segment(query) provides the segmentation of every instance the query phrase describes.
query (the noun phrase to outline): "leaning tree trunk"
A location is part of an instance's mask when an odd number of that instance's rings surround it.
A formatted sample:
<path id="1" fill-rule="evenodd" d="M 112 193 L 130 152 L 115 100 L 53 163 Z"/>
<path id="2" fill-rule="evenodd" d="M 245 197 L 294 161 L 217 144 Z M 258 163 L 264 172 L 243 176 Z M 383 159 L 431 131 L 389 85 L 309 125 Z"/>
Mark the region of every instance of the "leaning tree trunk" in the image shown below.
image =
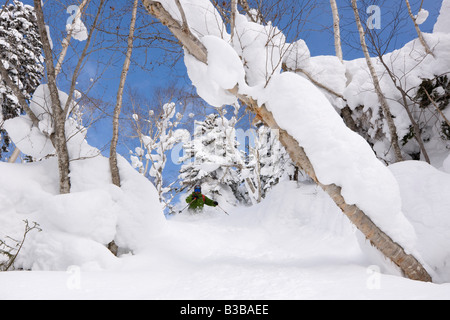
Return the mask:
<path id="1" fill-rule="evenodd" d="M 357 4 L 357 0 L 352 0 L 352 5 L 354 12 L 357 25 L 360 36 L 360 40 L 366 61 L 368 67 L 372 78 L 377 96 L 387 122 L 389 129 L 391 141 L 391 145 L 393 146 L 395 157 L 396 162 L 400 162 L 403 161 L 396 127 L 386 99 L 382 91 L 378 76 L 372 63 L 371 59 L 366 42 L 365 37 L 365 32 L 362 25 L 359 14 Z"/>
<path id="2" fill-rule="evenodd" d="M 109 158 L 111 174 L 113 184 L 119 187 L 121 186 L 120 176 L 117 159 L 117 148 L 119 132 L 119 118 L 122 106 L 124 88 L 128 72 L 129 71 L 133 46 L 134 35 L 136 20 L 138 5 L 139 0 L 135 0 L 134 2 L 130 27 L 126 57 L 124 63 L 120 80 L 116 103 L 113 116 L 113 132 L 110 149 L 110 158 Z"/>
<path id="3" fill-rule="evenodd" d="M 347 204 L 341 193 L 341 188 L 334 184 L 328 185 L 322 184 L 317 177 L 313 166 L 304 150 L 299 144 L 297 140 L 286 131 L 279 127 L 272 113 L 268 111 L 264 105 L 259 107 L 257 102 L 250 97 L 239 93 L 238 87 L 229 91 L 245 104 L 271 128 L 279 130 L 281 142 L 297 166 L 303 169 L 333 200 L 342 211 L 376 248 L 401 269 L 406 276 L 411 279 L 430 282 L 432 279 L 420 262 L 413 256 L 406 253 L 402 247 L 396 243 L 380 229 L 375 224 L 362 210 L 355 205 L 351 205 Z M 187 30 L 183 30 L 182 25 L 169 14 L 159 2 L 148 0 L 142 0 L 147 11 L 168 27 L 190 54 L 200 61 L 206 64 L 208 52 L 203 45 L 196 45 L 201 42 L 191 33 Z"/>

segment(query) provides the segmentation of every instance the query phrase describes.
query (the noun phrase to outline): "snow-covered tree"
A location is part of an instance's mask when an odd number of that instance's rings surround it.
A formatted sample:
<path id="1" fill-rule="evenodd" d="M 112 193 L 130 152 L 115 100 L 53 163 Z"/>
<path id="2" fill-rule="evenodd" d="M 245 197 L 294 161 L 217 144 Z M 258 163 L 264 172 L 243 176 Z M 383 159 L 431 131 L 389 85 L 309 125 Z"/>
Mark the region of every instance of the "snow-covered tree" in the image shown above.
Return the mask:
<path id="1" fill-rule="evenodd" d="M 433 145 L 438 146 L 438 150 L 446 150 L 450 149 L 450 112 L 449 108 L 450 102 L 450 81 L 448 75 L 444 74 L 431 79 L 424 79 L 416 91 L 416 94 L 412 101 L 416 102 L 414 111 L 418 118 L 422 120 L 420 123 L 420 129 L 422 134 L 429 143 Z M 409 135 L 405 136 L 404 141 L 405 144 L 413 137 L 413 132 Z"/>
<path id="2" fill-rule="evenodd" d="M 33 94 L 44 75 L 44 70 L 42 52 L 42 44 L 40 40 L 39 31 L 37 26 L 34 8 L 17 0 L 12 3 L 2 7 L 0 18 L 0 60 L 8 75 L 11 79 L 19 88 L 25 99 L 29 103 Z M 11 88 L 6 83 L 0 76 L 0 103 L 1 107 L 0 120 L 0 132 L 2 145 L 0 149 L 0 159 L 3 152 L 8 151 L 10 140 L 8 134 L 2 127 L 3 122 L 22 114 L 24 111 L 17 97 Z"/>
<path id="3" fill-rule="evenodd" d="M 184 163 L 181 168 L 179 177 L 183 186 L 191 188 L 198 184 L 202 185 L 203 191 L 213 195 L 216 199 L 221 198 L 232 204 L 243 203 L 247 203 L 248 199 L 245 195 L 246 191 L 242 186 L 241 172 L 244 168 L 244 163 L 245 155 L 239 149 L 235 128 L 236 122 L 236 117 L 232 116 L 229 120 L 223 115 L 214 113 L 207 116 L 204 121 L 195 121 L 194 138 L 183 146 L 184 154 L 180 161 Z"/>
<path id="4" fill-rule="evenodd" d="M 248 177 L 251 181 L 246 181 L 254 191 L 252 195 L 255 202 L 260 202 L 262 198 L 265 198 L 270 189 L 284 179 L 293 179 L 295 174 L 295 166 L 279 140 L 279 132 L 276 130 L 272 130 L 260 123 L 257 127 L 254 146 L 249 148 L 248 173 L 243 175 L 246 180 Z"/>
<path id="5" fill-rule="evenodd" d="M 403 161 L 403 158 L 399 144 L 398 133 L 396 125 L 393 119 L 392 113 L 386 98 L 382 91 L 378 74 L 377 74 L 370 56 L 366 40 L 365 32 L 360 18 L 358 6 L 356 0 L 352 0 L 352 6 L 355 14 L 355 18 L 358 28 L 360 34 L 360 38 L 361 46 L 363 50 L 368 68 L 370 72 L 376 93 L 388 127 L 391 141 L 391 145 L 393 148 L 395 156 L 395 162 Z"/>
<path id="6" fill-rule="evenodd" d="M 188 189 L 200 183 L 207 192 L 226 199 L 230 203 L 248 205 L 258 203 L 263 199 L 271 188 L 283 179 L 293 178 L 295 171 L 295 167 L 279 140 L 278 130 L 273 130 L 259 123 L 256 130 L 252 128 L 245 131 L 241 129 L 236 129 L 236 115 L 228 119 L 221 112 L 208 115 L 204 121 L 197 121 L 193 140 L 183 146 L 184 156 L 181 160 L 185 163 L 180 170 L 180 181 Z"/>
<path id="7" fill-rule="evenodd" d="M 173 149 L 175 145 L 183 141 L 188 141 L 190 137 L 189 131 L 182 129 L 177 129 L 183 117 L 181 113 L 177 112 L 175 103 L 165 103 L 160 114 L 155 114 L 153 110 L 150 110 L 148 119 L 140 119 L 137 114 L 133 114 L 134 126 L 139 138 L 140 146 L 135 148 L 131 156 L 131 160 L 133 167 L 138 169 L 140 173 L 151 178 L 157 190 L 161 202 L 165 204 L 170 210 L 170 203 L 173 199 L 173 195 L 168 195 L 171 190 L 171 184 L 166 186 L 163 177 L 163 172 L 168 160 L 168 152 Z M 143 128 L 142 121 L 151 125 L 145 127 L 149 128 L 146 132 Z"/>

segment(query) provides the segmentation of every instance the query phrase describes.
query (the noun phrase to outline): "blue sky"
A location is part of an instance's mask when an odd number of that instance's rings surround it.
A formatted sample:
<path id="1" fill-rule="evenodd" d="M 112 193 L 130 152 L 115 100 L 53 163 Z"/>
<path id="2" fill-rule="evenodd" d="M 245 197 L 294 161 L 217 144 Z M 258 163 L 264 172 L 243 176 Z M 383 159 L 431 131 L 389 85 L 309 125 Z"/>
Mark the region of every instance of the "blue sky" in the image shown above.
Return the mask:
<path id="1" fill-rule="evenodd" d="M 321 31 L 321 27 L 332 26 L 333 22 L 329 5 L 323 9 L 317 8 L 318 14 L 314 18 L 312 25 L 317 31 L 311 31 L 306 33 L 304 38 L 311 52 L 311 56 L 324 55 L 334 55 L 335 53 L 333 34 L 331 29 L 327 32 Z M 356 25 L 354 21 L 354 14 L 350 7 L 350 0 L 336 0 L 340 11 L 341 19 L 342 37 L 344 38 L 349 31 L 356 32 Z M 431 33 L 432 31 L 441 7 L 442 0 L 424 1 L 423 8 L 429 11 L 430 15 L 426 22 L 420 26 L 422 31 Z M 402 33 L 398 35 L 398 40 L 392 47 L 392 49 L 397 49 L 402 47 L 408 42 L 416 38 L 417 34 L 411 21 L 405 21 L 405 26 Z M 389 3 L 380 5 L 381 23 L 382 28 L 389 28 L 392 18 L 392 7 Z M 345 44 L 344 39 L 343 50 L 345 60 L 352 60 L 358 58 L 362 58 L 363 54 L 360 48 L 355 49 Z M 410 0 L 414 14 L 416 14 L 420 5 L 420 1 Z M 374 0 L 372 1 L 364 1 L 369 4 L 377 5 L 384 1 Z M 400 0 L 390 0 L 389 2 L 397 4 Z M 359 3 L 359 8 L 362 10 L 366 8 Z"/>

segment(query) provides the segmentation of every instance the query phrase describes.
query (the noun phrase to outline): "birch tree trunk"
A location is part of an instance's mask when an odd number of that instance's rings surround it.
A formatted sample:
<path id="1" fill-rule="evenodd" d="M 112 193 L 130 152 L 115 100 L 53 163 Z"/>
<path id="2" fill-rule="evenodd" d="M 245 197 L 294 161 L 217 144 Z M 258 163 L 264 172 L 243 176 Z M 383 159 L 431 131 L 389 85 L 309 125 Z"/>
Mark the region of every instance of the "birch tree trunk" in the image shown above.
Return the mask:
<path id="1" fill-rule="evenodd" d="M 395 161 L 399 162 L 403 161 L 401 150 L 399 145 L 399 141 L 396 127 L 386 99 L 381 89 L 380 83 L 377 74 L 373 65 L 371 59 L 366 42 L 365 37 L 365 32 L 362 25 L 358 10 L 357 4 L 357 0 L 352 0 L 352 5 L 355 16 L 355 18 L 360 36 L 360 40 L 362 48 L 366 61 L 368 67 L 374 84 L 375 90 L 382 108 L 385 117 L 388 125 L 391 138 L 391 144 L 394 150 L 395 157 Z"/>
<path id="2" fill-rule="evenodd" d="M 328 185 L 322 184 L 318 179 L 315 173 L 313 166 L 304 150 L 295 139 L 286 131 L 279 127 L 273 116 L 264 105 L 259 108 L 256 101 L 250 97 L 239 93 L 239 88 L 237 86 L 229 92 L 235 95 L 253 112 L 265 122 L 270 128 L 279 130 L 281 142 L 297 166 L 303 169 L 328 194 L 342 211 L 376 248 L 401 269 L 408 278 L 415 280 L 425 281 L 429 282 L 432 279 L 425 269 L 415 257 L 406 253 L 402 247 L 396 243 L 387 235 L 373 223 L 373 222 L 363 211 L 356 206 L 347 204 L 341 193 L 341 188 L 334 184 Z M 207 53 L 206 49 L 195 45 L 198 41 L 192 33 L 186 34 L 179 33 L 182 27 L 163 7 L 159 2 L 148 0 L 142 0 L 147 11 L 167 26 L 182 44 L 190 46 L 190 51 L 193 56 L 203 63 L 207 62 Z"/>
<path id="3" fill-rule="evenodd" d="M 340 60 L 342 63 L 343 61 L 343 57 L 341 41 L 340 30 L 340 19 L 337 5 L 336 0 L 330 0 L 331 7 L 332 9 L 334 32 L 335 47 L 336 55 Z"/>
<path id="4" fill-rule="evenodd" d="M 54 131 L 51 135 L 51 139 L 56 151 L 58 159 L 60 193 L 65 194 L 70 193 L 71 186 L 70 181 L 70 168 L 69 155 L 67 147 L 65 131 L 65 116 L 61 106 L 61 103 L 56 82 L 56 72 L 53 60 L 53 53 L 50 45 L 45 23 L 41 0 L 34 0 L 34 4 L 37 18 L 37 22 L 45 56 L 45 62 L 47 70 L 47 79 L 50 92 L 52 108 L 52 116 L 54 123 Z"/>
<path id="5" fill-rule="evenodd" d="M 17 160 L 21 152 L 20 149 L 19 149 L 16 147 L 13 153 L 8 161 L 8 163 L 15 163 Z"/>
<path id="6" fill-rule="evenodd" d="M 231 0 L 231 21 L 230 25 L 231 43 L 235 42 L 234 41 L 236 23 L 237 7 L 237 0 Z"/>
<path id="7" fill-rule="evenodd" d="M 132 17 L 130 25 L 130 29 L 128 38 L 127 51 L 125 61 L 123 67 L 118 91 L 117 96 L 116 105 L 114 110 L 113 119 L 113 134 L 111 142 L 110 153 L 110 160 L 109 158 L 111 174 L 113 184 L 120 187 L 121 183 L 120 179 L 120 175 L 117 162 L 117 147 L 119 132 L 119 118 L 121 111 L 123 99 L 123 94 L 126 80 L 130 65 L 133 46 L 134 35 L 136 20 L 138 5 L 139 0 L 135 0 L 133 6 Z"/>
<path id="8" fill-rule="evenodd" d="M 413 14 L 410 4 L 409 0 L 405 0 L 408 10 L 408 12 L 413 22 L 420 41 L 422 45 L 425 49 L 426 53 L 431 55 L 434 56 L 434 55 L 424 38 L 419 26 L 416 21 L 416 19 Z"/>
<path id="9" fill-rule="evenodd" d="M 83 10 L 84 10 L 86 6 L 90 1 L 91 0 L 83 0 L 83 1 L 78 8 L 79 8 L 72 23 L 72 27 L 65 37 L 62 42 L 62 49 L 59 56 L 56 67 L 55 68 L 55 78 L 57 77 L 61 70 L 63 62 L 67 53 L 68 48 L 72 37 L 74 26 L 77 20 L 81 18 Z M 9 161 L 10 162 L 14 163 L 17 159 L 19 157 L 21 150 L 16 147 Z M 71 97 L 71 95 L 68 96 Z"/>

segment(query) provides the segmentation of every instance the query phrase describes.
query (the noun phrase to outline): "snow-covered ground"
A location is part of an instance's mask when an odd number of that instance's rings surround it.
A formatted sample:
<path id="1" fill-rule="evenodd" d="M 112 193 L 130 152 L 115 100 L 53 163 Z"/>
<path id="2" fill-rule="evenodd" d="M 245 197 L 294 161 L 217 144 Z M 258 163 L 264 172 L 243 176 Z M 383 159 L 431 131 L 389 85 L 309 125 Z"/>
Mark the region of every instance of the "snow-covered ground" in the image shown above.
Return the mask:
<path id="1" fill-rule="evenodd" d="M 450 158 L 446 147 L 432 148 L 433 167 L 422 162 L 409 160 L 386 168 L 375 156 L 365 141 L 346 127 L 329 100 L 309 82 L 299 75 L 281 72 L 280 60 L 286 40 L 277 28 L 259 26 L 239 14 L 236 20 L 236 34 L 240 35 L 240 45 L 231 43 L 209 0 L 197 0 L 185 8 L 190 27 L 197 32 L 208 51 L 208 65 L 202 64 L 186 53 L 185 60 L 190 78 L 205 101 L 217 106 L 233 103 L 236 99 L 227 91 L 239 84 L 240 93 L 248 95 L 266 105 L 281 125 L 300 142 L 306 151 L 322 183 L 340 185 L 346 202 L 359 205 L 387 234 L 420 260 L 433 278 L 434 284 L 407 280 L 369 245 L 325 193 L 312 184 L 284 182 L 276 186 L 262 203 L 253 207 L 225 208 L 229 215 L 216 208 L 195 216 L 183 214 L 165 220 L 155 187 L 120 157 L 119 163 L 122 183 L 121 189 L 111 185 L 108 160 L 85 142 L 86 131 L 69 118 L 66 131 L 74 134 L 69 143 L 71 162 L 71 195 L 58 195 L 57 163 L 54 158 L 30 164 L 8 164 L 0 161 L 0 239 L 14 244 L 11 238 L 20 240 L 23 235 L 23 219 L 39 222 L 42 232 L 30 231 L 14 267 L 32 271 L 0 272 L 0 299 L 321 299 L 450 299 L 450 197 Z M 28 117 L 22 116 L 8 121 L 4 126 L 21 150 L 41 159 L 54 150 L 44 134 L 53 130 L 49 113 L 41 112 L 50 91 L 43 84 L 30 107 L 41 115 L 39 128 L 32 127 Z M 436 50 L 434 58 L 427 56 L 415 70 L 399 69 L 410 77 L 408 88 L 418 86 L 423 77 L 433 77 L 437 71 L 448 70 L 450 40 L 446 15 L 441 14 L 436 33 L 425 36 Z M 379 104 L 373 94 L 361 87 L 368 75 L 360 60 L 337 68 L 341 73 L 340 92 L 353 97 L 355 107 L 363 98 L 366 107 Z M 416 61 L 417 41 L 413 41 L 396 53 L 410 63 Z M 118 259 L 105 247 L 112 241 L 134 253 L 122 253 Z M 178 11 L 172 1 L 161 1 L 173 15 Z M 278 49 L 266 47 L 268 37 L 276 40 Z M 294 53 L 309 56 L 299 42 Z M 353 80 L 344 88 L 344 74 L 351 74 Z M 267 75 L 268 63 L 279 67 Z M 332 66 L 336 59 L 318 58 Z M 197 13 L 197 8 L 203 8 L 204 16 Z M 241 55 L 246 56 L 246 64 L 241 63 Z M 315 58 L 310 68 L 320 63 Z M 217 28 L 208 28 L 211 21 Z M 62 101 L 68 96 L 60 93 Z"/>
<path id="2" fill-rule="evenodd" d="M 368 260 L 368 256 L 358 242 L 355 230 L 322 191 L 313 185 L 285 183 L 276 187 L 267 201 L 251 209 L 236 209 L 228 216 L 216 208 L 195 216 L 184 214 L 169 219 L 165 231 L 151 241 L 145 249 L 134 255 L 123 255 L 115 264 L 103 270 L 87 265 L 82 267 L 72 266 L 62 271 L 17 271 L 0 273 L 0 299 L 232 299 L 450 299 L 450 284 L 434 284 L 411 281 L 390 272 Z"/>

